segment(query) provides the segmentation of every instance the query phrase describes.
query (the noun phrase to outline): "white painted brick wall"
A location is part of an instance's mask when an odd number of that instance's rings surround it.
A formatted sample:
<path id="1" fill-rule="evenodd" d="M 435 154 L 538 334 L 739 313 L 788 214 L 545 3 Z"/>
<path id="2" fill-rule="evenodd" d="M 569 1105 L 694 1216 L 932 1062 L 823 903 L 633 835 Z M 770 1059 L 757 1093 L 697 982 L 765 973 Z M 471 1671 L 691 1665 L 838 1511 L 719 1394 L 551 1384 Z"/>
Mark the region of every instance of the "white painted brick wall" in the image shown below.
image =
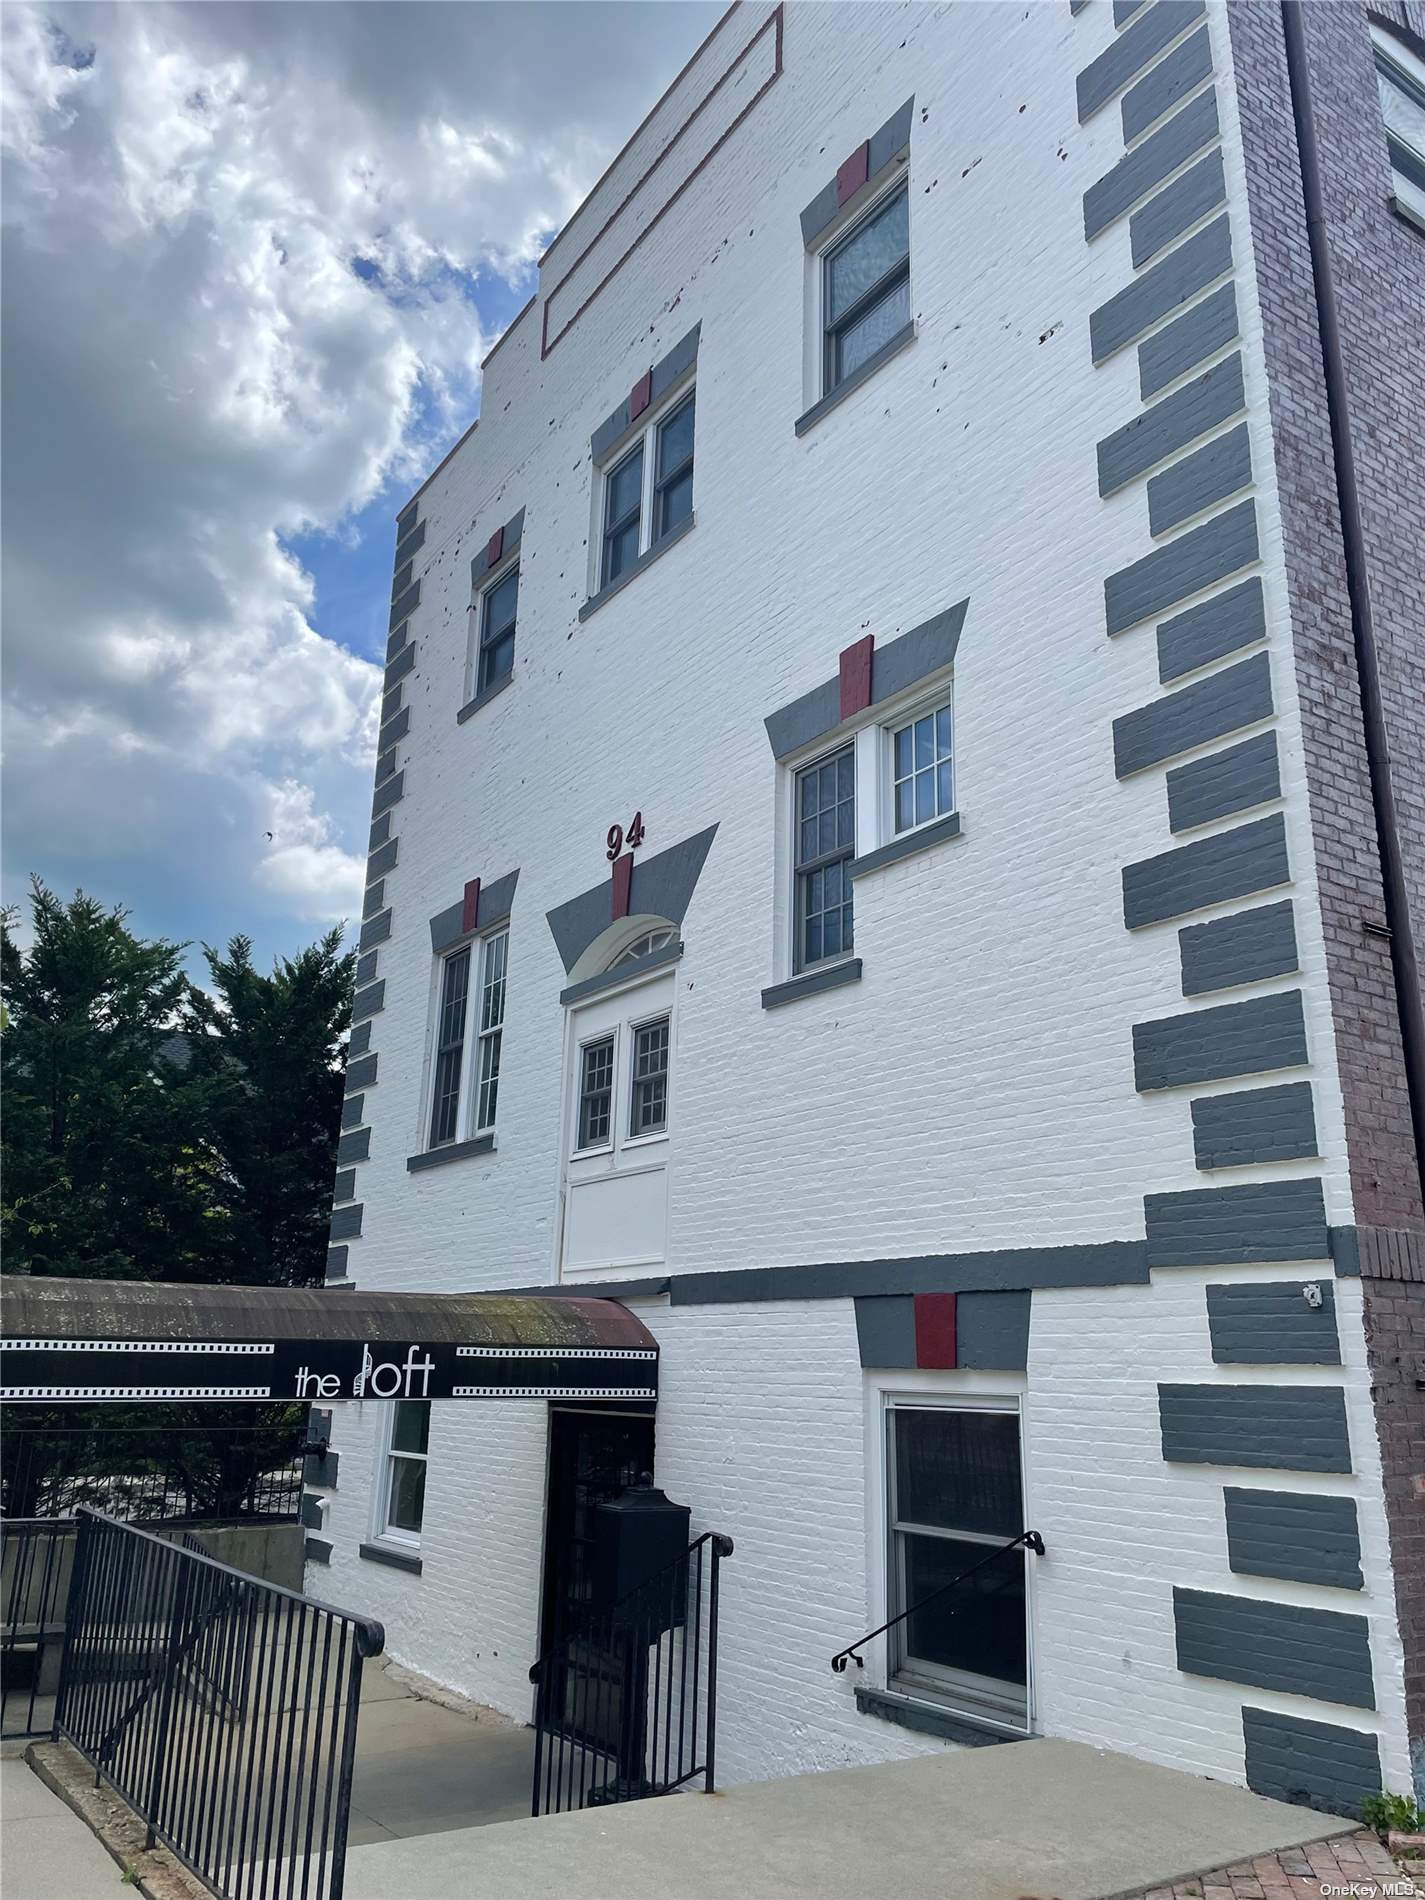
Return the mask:
<path id="1" fill-rule="evenodd" d="M 1175 925 L 1123 930 L 1120 867 L 1170 846 L 1162 772 L 1114 780 L 1110 721 L 1158 694 L 1151 629 L 1105 639 L 1102 580 L 1148 550 L 1143 485 L 1100 501 L 1093 445 L 1139 411 L 1135 352 L 1093 369 L 1087 315 L 1130 278 L 1127 222 L 1085 246 L 1081 193 L 1123 155 L 1117 107 L 1078 126 L 1073 77 L 1112 36 L 1111 9 L 1038 6 L 788 8 L 784 76 L 544 364 L 536 310 L 489 364 L 479 430 L 426 489 L 404 802 L 395 809 L 394 936 L 381 953 L 371 1160 L 357 1171 L 365 1225 L 350 1268 L 369 1287 L 468 1289 L 542 1282 L 554 1272 L 560 1164 L 561 968 L 543 913 L 606 876 L 604 829 L 643 809 L 652 853 L 716 821 L 720 829 L 688 914 L 677 981 L 670 1267 L 673 1272 L 1141 1236 L 1143 1193 L 1197 1187 L 1186 1090 L 1143 1100 L 1133 1090 L 1130 1024 L 1181 1010 Z M 878 1618 L 880 1528 L 867 1504 L 869 1413 L 849 1303 L 649 1311 L 664 1352 L 659 1481 L 739 1546 L 728 1566 L 722 1767 L 729 1780 L 937 1747 L 860 1715 L 828 1657 Z M 1156 1381 L 1212 1377 L 1201 1274 L 1136 1288 L 1036 1294 L 1026 1429 L 1032 1506 L 1052 1547 L 1036 1586 L 1041 1726 L 1235 1780 L 1242 1776 L 1238 1690 L 1179 1677 L 1172 1661 L 1171 1582 L 1273 1595 L 1279 1586 L 1228 1579 L 1219 1474 L 1164 1466 L 1157 1437 Z M 834 673 L 839 650 L 868 630 L 883 641 L 968 595 L 955 683 L 962 840 L 857 885 L 860 985 L 765 1013 L 758 992 L 783 972 L 773 918 L 778 784 L 762 718 Z M 358 1561 L 375 1453 L 370 1405 L 337 1416 L 342 1473 L 327 1525 L 337 1549 L 316 1587 L 387 1617 L 391 1652 L 514 1715 L 528 1714 L 546 1452 L 541 1406 L 438 1408 L 421 1579 Z M 910 92 L 914 345 L 803 439 L 801 206 Z M 589 435 L 646 367 L 699 320 L 696 529 L 582 627 L 590 519 Z M 424 1144 L 431 915 L 517 865 L 497 1154 L 412 1176 L 404 1158 Z M 1328 1218 L 1352 1220 L 1310 847 L 1255 292 L 1224 18 L 1213 8 L 1289 836 Z M 515 685 L 462 727 L 471 556 L 520 505 L 525 511 Z M 1355 1288 L 1338 1288 L 1360 1501 L 1385 1758 L 1402 1763 L 1397 1660 Z"/>

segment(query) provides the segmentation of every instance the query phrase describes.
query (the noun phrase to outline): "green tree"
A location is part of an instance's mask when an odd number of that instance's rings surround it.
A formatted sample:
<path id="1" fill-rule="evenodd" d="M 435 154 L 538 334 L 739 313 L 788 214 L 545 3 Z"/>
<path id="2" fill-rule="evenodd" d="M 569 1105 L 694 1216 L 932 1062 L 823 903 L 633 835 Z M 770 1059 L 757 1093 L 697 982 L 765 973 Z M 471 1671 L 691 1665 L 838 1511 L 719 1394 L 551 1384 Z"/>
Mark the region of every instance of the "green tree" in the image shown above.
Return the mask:
<path id="1" fill-rule="evenodd" d="M 4 1093 L 0 1227 L 9 1271 L 173 1281 L 214 1279 L 213 1231 L 221 1216 L 212 1199 L 212 1168 L 203 1145 L 203 1079 L 173 1061 L 173 1036 L 188 986 L 182 970 L 182 946 L 136 937 L 121 906 L 109 910 L 80 891 L 66 904 L 36 878 L 31 889 L 33 940 L 27 953 L 19 950 L 10 916 L 0 921 L 0 973 L 7 1019 L 0 1040 L 0 1076 Z"/>
<path id="2" fill-rule="evenodd" d="M 212 993 L 190 990 L 185 1021 L 190 1073 L 202 1091 L 205 1133 L 223 1206 L 220 1269 L 207 1277 L 246 1283 L 306 1285 L 322 1283 L 344 1077 L 343 1048 L 353 993 L 354 953 L 342 953 L 339 927 L 291 959 L 278 959 L 270 976 L 254 967 L 250 939 L 234 936 L 224 954 L 205 946 Z"/>

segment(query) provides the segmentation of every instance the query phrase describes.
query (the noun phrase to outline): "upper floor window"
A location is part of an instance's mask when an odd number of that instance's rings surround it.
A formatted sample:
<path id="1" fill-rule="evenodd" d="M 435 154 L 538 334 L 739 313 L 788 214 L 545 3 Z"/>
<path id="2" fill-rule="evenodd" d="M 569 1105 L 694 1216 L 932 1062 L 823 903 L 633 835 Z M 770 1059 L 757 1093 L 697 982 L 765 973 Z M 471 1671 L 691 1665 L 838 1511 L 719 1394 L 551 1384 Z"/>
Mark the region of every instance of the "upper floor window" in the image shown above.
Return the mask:
<path id="1" fill-rule="evenodd" d="M 908 190 L 903 181 L 891 194 L 872 206 L 823 256 L 823 392 L 830 393 L 910 323 Z"/>
<path id="2" fill-rule="evenodd" d="M 795 893 L 796 927 L 795 966 L 798 971 L 851 952 L 853 945 L 853 924 L 851 867 L 856 851 L 855 746 L 851 743 L 798 771 L 795 786 Z"/>
<path id="3" fill-rule="evenodd" d="M 429 1146 L 435 1148 L 461 1139 L 494 1132 L 497 1108 L 506 981 L 508 930 L 502 930 L 487 937 L 478 945 L 467 944 L 444 957 L 440 978 Z M 463 1086 L 468 1069 L 473 1070 L 473 1088 L 467 1092 Z M 478 996 L 471 997 L 472 976 L 478 979 Z M 475 1048 L 467 1057 L 467 1045 L 473 1040 Z"/>
<path id="4" fill-rule="evenodd" d="M 604 476 L 599 586 L 607 587 L 629 571 L 640 557 L 692 518 L 693 505 L 695 392 L 689 391 L 655 418 Z"/>
<path id="5" fill-rule="evenodd" d="M 892 798 L 894 830 L 897 835 L 954 811 L 951 705 L 947 703 L 922 713 L 891 731 Z"/>
<path id="6" fill-rule="evenodd" d="M 475 690 L 477 695 L 485 693 L 508 677 L 512 669 L 518 601 L 519 569 L 517 563 L 485 590 L 481 596 L 479 646 Z"/>
<path id="7" fill-rule="evenodd" d="M 1397 206 L 1412 216 L 1415 221 L 1425 224 L 1425 63 L 1394 36 L 1372 27 L 1379 99 L 1393 174 Z"/>

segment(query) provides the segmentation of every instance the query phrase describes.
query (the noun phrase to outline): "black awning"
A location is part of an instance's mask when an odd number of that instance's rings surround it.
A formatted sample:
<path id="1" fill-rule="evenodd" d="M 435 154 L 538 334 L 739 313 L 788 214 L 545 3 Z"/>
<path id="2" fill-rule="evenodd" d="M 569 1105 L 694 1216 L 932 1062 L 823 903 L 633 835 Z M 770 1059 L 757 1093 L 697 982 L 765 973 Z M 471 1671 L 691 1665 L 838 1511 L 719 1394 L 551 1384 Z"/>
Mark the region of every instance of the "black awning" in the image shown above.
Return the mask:
<path id="1" fill-rule="evenodd" d="M 193 1285 L 7 1276 L 0 1278 L 0 1398 L 19 1401 L 308 1400 L 325 1404 L 352 1398 L 562 1398 L 653 1401 L 657 1394 L 658 1343 L 633 1313 L 614 1300 L 551 1294 L 449 1294 Z"/>

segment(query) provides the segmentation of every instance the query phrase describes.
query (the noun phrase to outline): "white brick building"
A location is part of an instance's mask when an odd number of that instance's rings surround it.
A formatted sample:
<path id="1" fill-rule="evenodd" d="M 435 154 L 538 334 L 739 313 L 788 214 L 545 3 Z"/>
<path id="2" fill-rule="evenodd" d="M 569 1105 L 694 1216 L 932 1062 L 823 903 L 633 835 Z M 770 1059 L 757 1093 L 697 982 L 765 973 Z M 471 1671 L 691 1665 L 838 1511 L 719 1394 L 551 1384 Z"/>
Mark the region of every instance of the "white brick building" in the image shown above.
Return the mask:
<path id="1" fill-rule="evenodd" d="M 1333 1807 L 1411 1779 L 1401 1628 L 1367 1359 L 1359 1228 L 1321 907 L 1303 711 L 1234 44 L 1225 10 L 1193 1 L 811 7 L 747 0 L 727 14 L 544 257 L 537 294 L 486 364 L 481 418 L 403 510 L 330 1280 L 389 1290 L 603 1289 L 627 1300 L 661 1348 L 657 1420 L 564 1414 L 539 1402 L 435 1406 L 427 1422 L 373 1401 L 340 1408 L 309 1547 L 309 1585 L 382 1616 L 396 1658 L 524 1720 L 546 1604 L 570 1555 L 550 1460 L 581 1454 L 595 1492 L 653 1454 L 657 1484 L 737 1546 L 724 1571 L 719 1773 L 726 1782 L 1037 1732 L 1080 1739 Z M 1045 1551 L 1000 1558 L 992 1596 L 942 1597 L 838 1676 L 832 1655 L 1025 1528 Z"/>

